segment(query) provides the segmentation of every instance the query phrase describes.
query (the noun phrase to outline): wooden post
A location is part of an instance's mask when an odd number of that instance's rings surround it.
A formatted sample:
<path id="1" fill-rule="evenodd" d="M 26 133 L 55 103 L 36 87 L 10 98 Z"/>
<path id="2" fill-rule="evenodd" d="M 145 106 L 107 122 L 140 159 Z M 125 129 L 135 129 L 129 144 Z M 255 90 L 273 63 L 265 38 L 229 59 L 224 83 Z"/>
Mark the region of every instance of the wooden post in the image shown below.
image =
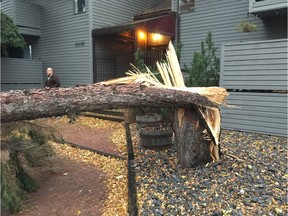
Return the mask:
<path id="1" fill-rule="evenodd" d="M 127 109 L 123 109 L 124 118 L 124 122 L 127 123 L 135 123 L 136 121 L 136 115 L 134 109 L 130 108 L 130 110 L 128 107 Z"/>

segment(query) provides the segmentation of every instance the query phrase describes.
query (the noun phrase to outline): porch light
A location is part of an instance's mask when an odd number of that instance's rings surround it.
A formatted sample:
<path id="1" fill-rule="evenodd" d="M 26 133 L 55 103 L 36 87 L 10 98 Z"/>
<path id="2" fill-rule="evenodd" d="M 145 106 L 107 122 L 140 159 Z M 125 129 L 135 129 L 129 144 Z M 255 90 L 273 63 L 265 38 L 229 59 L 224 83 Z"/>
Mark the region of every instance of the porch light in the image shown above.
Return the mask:
<path id="1" fill-rule="evenodd" d="M 154 41 L 161 41 L 162 37 L 162 35 L 157 33 L 153 33 L 153 37 L 152 35 Z"/>
<path id="2" fill-rule="evenodd" d="M 142 40 L 142 41 L 146 39 L 146 33 L 143 31 L 139 30 L 138 33 L 138 40 Z"/>

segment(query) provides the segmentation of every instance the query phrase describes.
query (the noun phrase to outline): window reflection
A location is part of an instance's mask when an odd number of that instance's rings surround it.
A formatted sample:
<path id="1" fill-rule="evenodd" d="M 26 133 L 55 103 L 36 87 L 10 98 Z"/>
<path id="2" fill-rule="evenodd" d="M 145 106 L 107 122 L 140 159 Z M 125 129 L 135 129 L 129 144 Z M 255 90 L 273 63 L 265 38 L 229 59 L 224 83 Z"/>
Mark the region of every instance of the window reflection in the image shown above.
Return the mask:
<path id="1" fill-rule="evenodd" d="M 85 4 L 85 0 L 74 0 L 74 13 L 81 13 L 86 11 Z"/>

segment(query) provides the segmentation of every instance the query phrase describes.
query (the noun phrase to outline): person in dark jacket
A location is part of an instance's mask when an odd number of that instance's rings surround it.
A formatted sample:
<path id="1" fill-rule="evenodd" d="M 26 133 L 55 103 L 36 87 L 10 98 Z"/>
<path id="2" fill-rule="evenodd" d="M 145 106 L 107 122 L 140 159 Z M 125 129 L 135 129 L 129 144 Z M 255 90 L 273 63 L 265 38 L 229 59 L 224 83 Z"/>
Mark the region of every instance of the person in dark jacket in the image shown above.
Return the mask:
<path id="1" fill-rule="evenodd" d="M 60 78 L 59 80 L 58 76 L 55 75 L 54 72 L 53 68 L 47 68 L 46 72 L 47 74 L 47 79 L 45 83 L 45 88 L 48 89 L 53 88 L 60 87 Z"/>

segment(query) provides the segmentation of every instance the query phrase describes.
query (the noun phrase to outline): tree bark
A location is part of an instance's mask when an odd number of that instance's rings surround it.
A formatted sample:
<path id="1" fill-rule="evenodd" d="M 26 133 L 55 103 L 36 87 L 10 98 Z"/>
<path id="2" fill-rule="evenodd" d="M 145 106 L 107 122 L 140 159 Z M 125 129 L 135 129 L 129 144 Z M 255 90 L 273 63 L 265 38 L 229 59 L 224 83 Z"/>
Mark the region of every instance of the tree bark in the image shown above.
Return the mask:
<path id="1" fill-rule="evenodd" d="M 178 163 L 186 167 L 194 167 L 206 163 L 213 161 L 213 158 L 210 151 L 211 139 L 207 136 L 205 124 L 198 109 L 197 105 L 192 105 L 181 109 L 176 109 L 173 116 L 173 130 L 174 130 L 177 147 L 177 159 Z"/>
<path id="2" fill-rule="evenodd" d="M 105 85 L 97 83 L 89 85 L 67 88 L 58 88 L 47 90 L 42 89 L 20 90 L 13 90 L 0 93 L 1 107 L 1 122 L 7 122 L 34 119 L 38 118 L 65 115 L 71 113 L 86 111 L 91 111 L 99 109 L 109 109 L 135 107 L 183 107 L 195 104 L 201 106 L 217 107 L 219 105 L 200 95 L 200 94 L 157 87 L 153 87 L 139 84 L 113 85 Z"/>
<path id="3" fill-rule="evenodd" d="M 132 108 L 136 107 L 175 108 L 175 114 L 173 120 L 173 128 L 176 138 L 178 163 L 186 167 L 192 167 L 219 159 L 218 138 L 211 133 L 213 126 L 214 119 L 205 119 L 205 116 L 199 107 L 204 107 L 215 108 L 216 111 L 219 103 L 214 102 L 199 94 L 187 91 L 137 84 L 128 84 L 104 85 L 99 83 L 94 84 L 69 88 L 61 88 L 46 90 L 42 89 L 20 90 L 12 90 L 8 92 L 0 92 L 1 108 L 1 122 L 7 122 L 34 119 L 38 118 L 55 116 L 68 115 L 84 111 L 93 111 L 99 109 Z M 220 121 L 216 125 L 220 125 Z"/>

